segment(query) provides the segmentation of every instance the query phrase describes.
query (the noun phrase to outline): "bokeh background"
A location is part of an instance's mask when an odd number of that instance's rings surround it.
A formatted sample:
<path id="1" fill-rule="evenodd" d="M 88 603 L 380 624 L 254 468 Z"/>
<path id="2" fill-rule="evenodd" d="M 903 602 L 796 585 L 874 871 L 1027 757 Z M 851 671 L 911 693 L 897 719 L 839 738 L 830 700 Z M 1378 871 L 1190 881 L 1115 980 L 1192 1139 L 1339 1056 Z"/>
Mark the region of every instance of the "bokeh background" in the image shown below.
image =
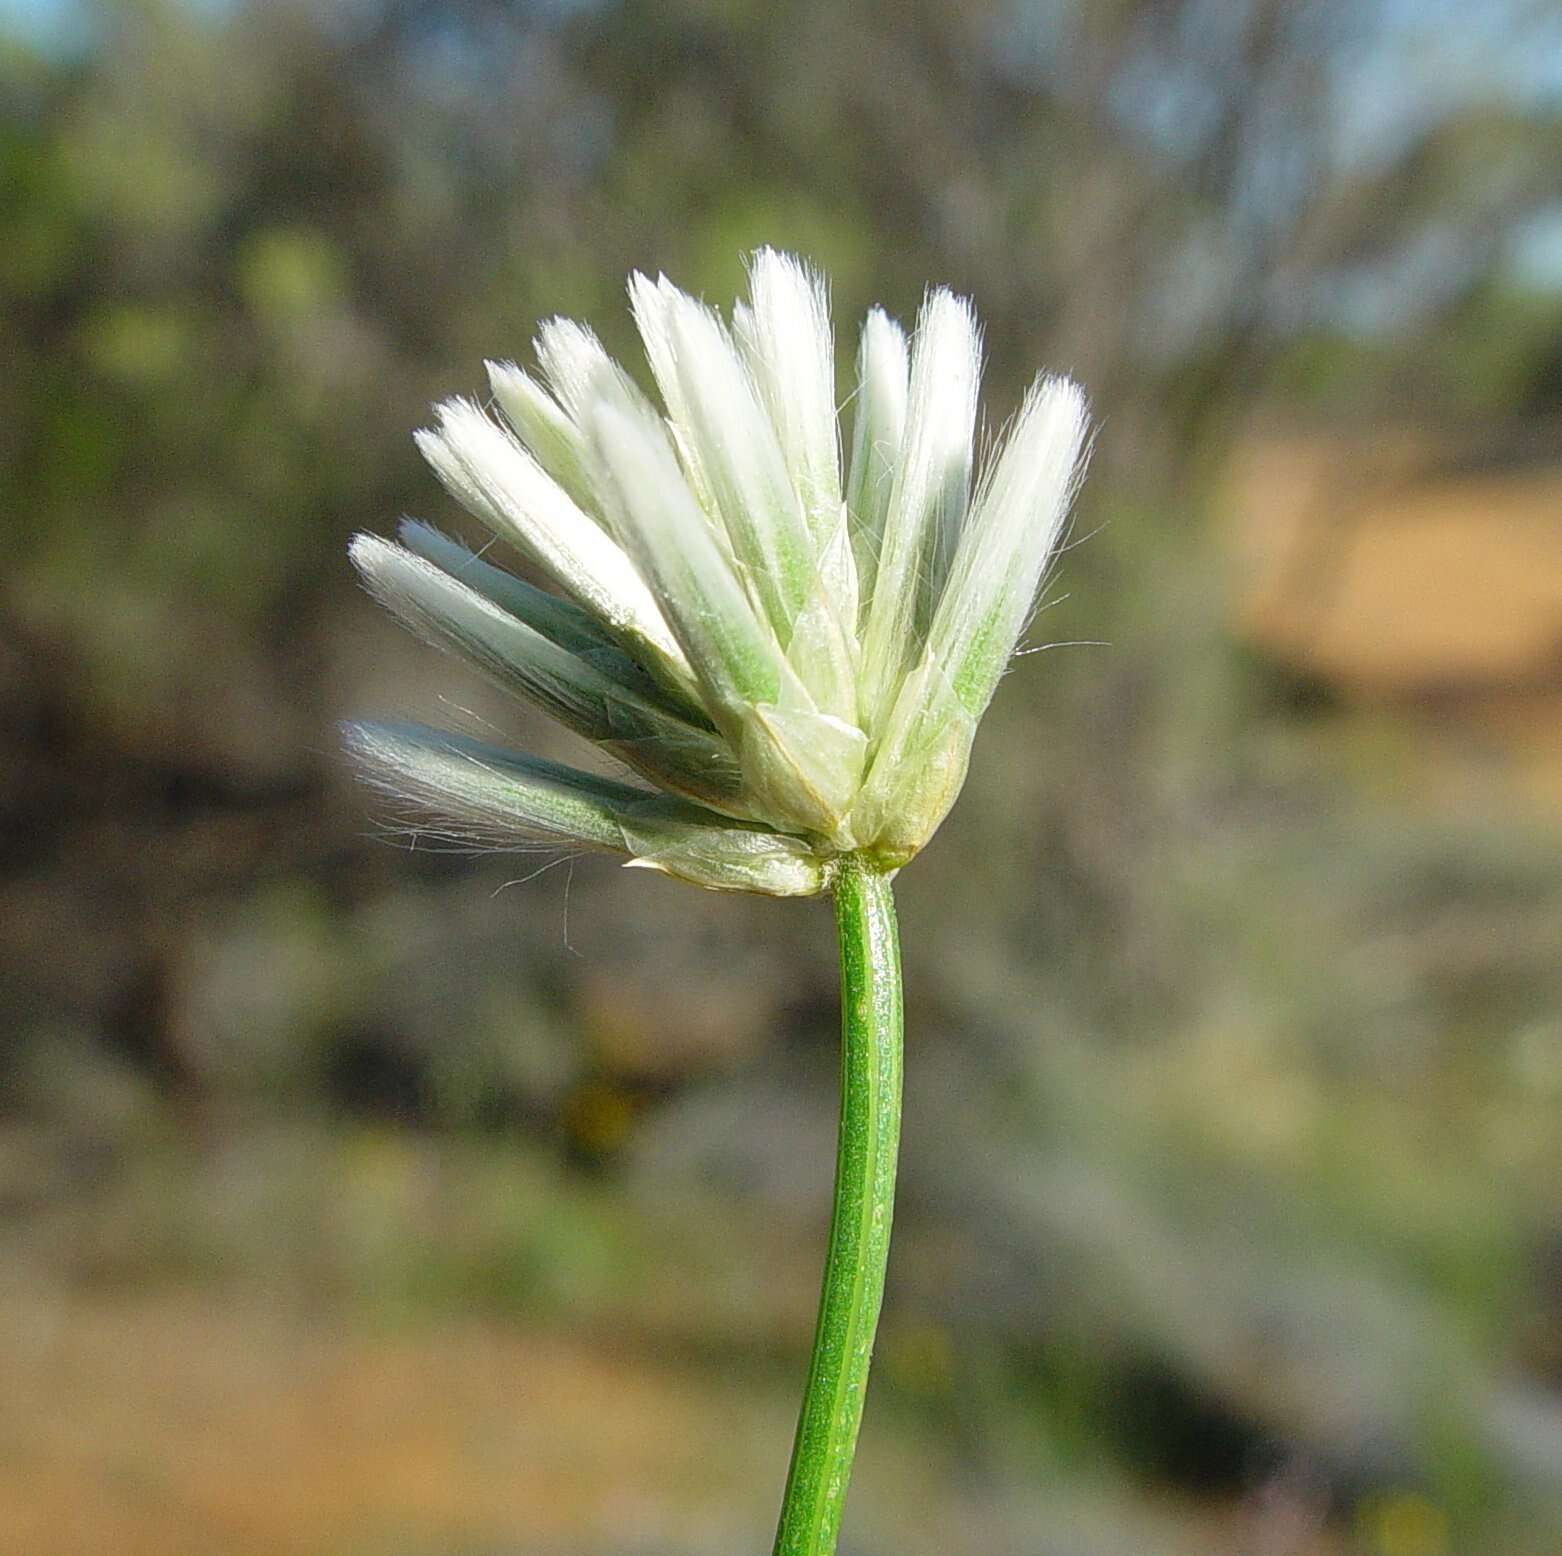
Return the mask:
<path id="1" fill-rule="evenodd" d="M 899 1231 L 845 1549 L 859 1556 L 1554 1556 L 1562 1547 L 1562 7 L 1517 0 L 319 0 L 3 0 L 0 43 L 0 1550 L 20 1556 L 719 1556 L 768 1549 L 812 1315 L 831 1173 L 836 1047 L 830 915 L 820 905 L 719 899 L 607 864 L 411 851 L 342 772 L 332 726 L 344 714 L 421 716 L 578 759 L 568 741 L 397 631 L 355 587 L 344 540 L 408 512 L 460 527 L 409 439 L 435 397 L 480 387 L 483 356 L 523 356 L 542 316 L 584 316 L 639 371 L 622 285 L 631 267 L 659 268 L 725 306 L 759 243 L 800 250 L 830 271 L 844 354 L 870 301 L 910 319 L 929 280 L 971 293 L 987 326 L 990 426 L 1043 363 L 1087 384 L 1100 425 L 1091 479 L 1031 643 L 997 698 L 961 805 L 902 885 L 912 1015 Z"/>

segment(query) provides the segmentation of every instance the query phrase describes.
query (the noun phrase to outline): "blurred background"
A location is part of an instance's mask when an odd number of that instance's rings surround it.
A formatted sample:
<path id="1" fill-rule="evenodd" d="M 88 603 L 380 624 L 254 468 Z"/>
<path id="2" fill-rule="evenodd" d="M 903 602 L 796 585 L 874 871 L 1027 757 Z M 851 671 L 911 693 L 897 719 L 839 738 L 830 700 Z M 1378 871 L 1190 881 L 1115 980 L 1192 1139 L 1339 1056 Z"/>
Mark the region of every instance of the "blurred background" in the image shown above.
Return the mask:
<path id="1" fill-rule="evenodd" d="M 729 305 L 753 246 L 793 248 L 829 270 L 845 362 L 871 301 L 908 320 L 932 280 L 972 294 L 987 328 L 989 427 L 1043 363 L 1087 384 L 1101 429 L 1074 536 L 1021 659 L 984 726 L 966 796 L 901 888 L 911 1005 L 902 1189 L 877 1369 L 843 1549 L 858 1556 L 1556 1556 L 1562 1531 L 1562 6 L 1513 0 L 315 0 L 0 0 L 0 1549 L 23 1556 L 722 1556 L 768 1549 L 811 1326 L 834 1146 L 836 1023 L 832 927 L 820 904 L 722 899 L 610 865 L 409 851 L 344 774 L 332 727 L 344 714 L 423 717 L 580 761 L 570 741 L 399 632 L 355 586 L 344 541 L 407 512 L 462 528 L 410 441 L 435 397 L 480 389 L 483 356 L 524 356 L 538 320 L 585 317 L 638 372 L 623 278 L 643 266 Z"/>

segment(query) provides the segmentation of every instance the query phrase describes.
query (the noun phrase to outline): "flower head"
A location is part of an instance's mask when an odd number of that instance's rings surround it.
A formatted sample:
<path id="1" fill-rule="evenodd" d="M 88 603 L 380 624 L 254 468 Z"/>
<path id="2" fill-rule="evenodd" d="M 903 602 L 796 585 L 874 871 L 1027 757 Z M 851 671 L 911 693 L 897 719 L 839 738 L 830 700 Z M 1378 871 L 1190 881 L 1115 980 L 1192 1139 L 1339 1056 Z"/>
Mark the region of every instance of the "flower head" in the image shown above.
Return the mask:
<path id="1" fill-rule="evenodd" d="M 540 377 L 510 363 L 489 363 L 492 405 L 447 401 L 417 442 L 448 491 L 553 586 L 536 588 L 421 522 L 403 522 L 399 544 L 359 534 L 350 551 L 371 592 L 407 624 L 587 737 L 652 787 L 605 779 L 426 728 L 350 724 L 346 743 L 369 781 L 475 837 L 605 849 L 704 886 L 796 896 L 827 888 L 835 859 L 853 851 L 895 868 L 924 846 L 959 793 L 977 724 L 1026 624 L 1075 487 L 1087 423 L 1082 393 L 1068 380 L 1039 377 L 986 467 L 972 483 L 981 343 L 970 305 L 942 288 L 927 295 L 912 339 L 877 309 L 860 331 L 846 469 L 836 408 L 834 343 L 822 279 L 795 259 L 765 249 L 752 260 L 750 294 L 727 321 L 663 279 L 631 278 L 630 299 L 662 405 L 657 407 L 580 324 L 552 319 L 535 341 Z"/>

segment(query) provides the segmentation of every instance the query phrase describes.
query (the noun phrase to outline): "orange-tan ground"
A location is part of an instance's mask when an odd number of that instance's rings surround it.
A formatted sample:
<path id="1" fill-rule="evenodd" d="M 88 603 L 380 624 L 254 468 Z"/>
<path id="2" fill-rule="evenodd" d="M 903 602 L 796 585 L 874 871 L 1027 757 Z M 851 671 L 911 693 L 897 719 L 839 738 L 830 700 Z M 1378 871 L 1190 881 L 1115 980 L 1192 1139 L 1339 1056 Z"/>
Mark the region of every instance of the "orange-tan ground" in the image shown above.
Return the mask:
<path id="1" fill-rule="evenodd" d="M 479 1322 L 369 1334 L 326 1319 L 186 1292 L 82 1295 L 55 1289 L 0 1297 L 0 1551 L 28 1556 L 435 1556 L 630 1552 L 729 1553 L 764 1550 L 790 1434 L 791 1404 L 778 1387 L 616 1349 L 612 1342 Z M 1050 1534 L 1062 1549 L 1186 1552 L 1241 1548 L 1252 1512 L 1094 1505 L 1088 1497 L 1035 1484 L 984 1492 L 944 1445 L 881 1417 L 864 1441 L 852 1514 L 858 1550 L 922 1553 L 1028 1552 Z M 1311 1526 L 1272 1550 L 1279 1556 L 1323 1556 L 1321 1538 Z"/>
<path id="2" fill-rule="evenodd" d="M 1420 713 L 1430 757 L 1451 791 L 1500 769 L 1503 779 L 1548 808 L 1562 810 L 1562 455 L 1530 457 L 1482 469 L 1461 465 L 1449 449 L 1427 434 L 1377 434 L 1368 439 L 1292 436 L 1254 439 L 1242 447 L 1233 463 L 1223 502 L 1238 631 L 1277 660 L 1335 686 L 1355 705 Z"/>

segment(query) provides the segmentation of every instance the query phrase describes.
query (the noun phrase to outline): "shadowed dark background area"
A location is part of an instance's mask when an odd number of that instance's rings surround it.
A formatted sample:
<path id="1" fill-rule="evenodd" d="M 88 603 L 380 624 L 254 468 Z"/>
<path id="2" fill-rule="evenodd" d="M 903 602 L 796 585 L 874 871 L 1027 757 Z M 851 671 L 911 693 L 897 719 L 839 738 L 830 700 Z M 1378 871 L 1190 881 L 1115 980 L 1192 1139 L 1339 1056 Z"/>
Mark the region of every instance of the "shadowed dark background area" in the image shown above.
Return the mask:
<path id="1" fill-rule="evenodd" d="M 762 242 L 805 253 L 830 272 L 844 369 L 870 302 L 909 321 L 930 281 L 970 293 L 986 326 L 990 430 L 1041 365 L 1081 379 L 1100 423 L 1090 480 L 1030 643 L 984 724 L 965 797 L 901 886 L 910 1015 L 902 1191 L 877 1368 L 842 1551 L 860 1556 L 1555 1556 L 1562 1504 L 1562 8 L 1523 0 L 626 0 L 133 0 L 99 5 L 2 0 L 0 50 L 0 1549 L 36 1556 L 722 1556 L 768 1549 L 810 1332 L 833 1156 L 835 950 L 824 906 L 715 897 L 603 862 L 414 849 L 344 774 L 333 726 L 344 715 L 421 717 L 580 762 L 581 749 L 379 615 L 345 563 L 346 537 L 409 513 L 464 528 L 411 444 L 436 397 L 481 389 L 483 357 L 520 357 L 546 315 L 584 317 L 644 380 L 622 286 L 630 268 L 659 269 L 725 307 Z"/>

